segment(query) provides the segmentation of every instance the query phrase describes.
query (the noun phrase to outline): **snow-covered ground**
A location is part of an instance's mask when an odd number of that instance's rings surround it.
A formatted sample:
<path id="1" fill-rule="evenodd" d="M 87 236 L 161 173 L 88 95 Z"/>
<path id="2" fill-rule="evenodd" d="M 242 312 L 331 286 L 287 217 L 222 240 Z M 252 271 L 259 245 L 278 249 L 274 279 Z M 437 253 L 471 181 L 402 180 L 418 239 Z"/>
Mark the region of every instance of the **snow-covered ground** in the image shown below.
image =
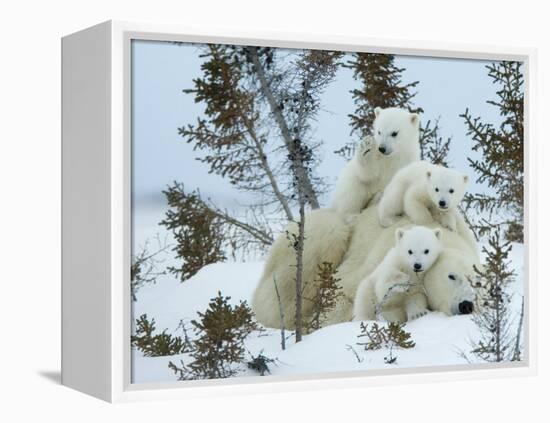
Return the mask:
<path id="1" fill-rule="evenodd" d="M 407 324 L 405 330 L 411 333 L 416 346 L 408 350 L 396 350 L 397 363 L 387 365 L 384 360 L 389 350 L 365 351 L 358 344 L 359 322 L 351 322 L 330 326 L 305 336 L 302 342 L 296 344 L 292 338 L 287 340 L 287 348 L 283 351 L 280 344 L 280 331 L 270 329 L 260 334 L 254 333 L 246 340 L 246 348 L 253 355 L 260 353 L 277 361 L 269 367 L 272 375 L 282 375 L 335 372 L 389 368 L 467 364 L 460 352 L 470 351 L 469 340 L 476 337 L 476 329 L 469 316 L 448 317 L 440 313 L 431 313 Z M 230 296 L 234 305 L 245 299 L 250 305 L 251 296 L 262 271 L 263 262 L 221 263 L 206 266 L 193 277 L 182 284 L 171 274 L 160 277 L 157 284 L 146 286 L 138 292 L 133 311 L 134 319 L 146 313 L 149 318 L 154 318 L 158 332 L 167 329 L 168 333 L 182 334 L 178 329 L 181 321 L 187 322 L 197 317 L 196 312 L 206 310 L 210 299 L 216 296 L 219 290 L 224 296 Z M 187 360 L 186 355 L 163 357 L 144 357 L 139 351 L 133 350 L 134 383 L 176 381 L 176 376 L 168 367 L 169 360 L 179 364 L 180 360 Z M 517 275 L 515 283 L 511 287 L 513 312 L 519 314 L 523 289 L 523 245 L 515 244 L 510 258 Z M 246 369 L 244 365 L 240 376 L 257 376 L 256 372 Z M 353 346 L 360 358 L 359 362 L 349 346 Z"/>

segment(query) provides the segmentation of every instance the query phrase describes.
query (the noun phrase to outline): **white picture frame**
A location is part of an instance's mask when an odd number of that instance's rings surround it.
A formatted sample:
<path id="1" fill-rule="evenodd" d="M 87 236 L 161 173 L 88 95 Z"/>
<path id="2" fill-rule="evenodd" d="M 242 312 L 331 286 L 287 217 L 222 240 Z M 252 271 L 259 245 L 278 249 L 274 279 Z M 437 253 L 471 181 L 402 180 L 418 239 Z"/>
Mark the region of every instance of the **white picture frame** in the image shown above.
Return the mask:
<path id="1" fill-rule="evenodd" d="M 428 41 L 394 40 L 342 37 L 327 35 L 258 32 L 250 33 L 227 30 L 110 21 L 67 36 L 62 39 L 62 297 L 62 384 L 110 402 L 180 398 L 218 394 L 253 393 L 426 382 L 532 375 L 536 373 L 536 257 L 530 247 L 536 244 L 536 172 L 535 165 L 536 143 L 531 132 L 535 89 L 536 50 L 523 48 L 451 44 Z M 381 370 L 339 374 L 324 374 L 289 377 L 244 378 L 132 385 L 130 381 L 130 274 L 130 146 L 130 121 L 131 89 L 130 43 L 132 39 L 192 42 L 243 44 L 295 48 L 313 48 L 455 58 L 516 60 L 525 62 L 525 281 L 525 360 L 515 363 L 427 367 Z"/>

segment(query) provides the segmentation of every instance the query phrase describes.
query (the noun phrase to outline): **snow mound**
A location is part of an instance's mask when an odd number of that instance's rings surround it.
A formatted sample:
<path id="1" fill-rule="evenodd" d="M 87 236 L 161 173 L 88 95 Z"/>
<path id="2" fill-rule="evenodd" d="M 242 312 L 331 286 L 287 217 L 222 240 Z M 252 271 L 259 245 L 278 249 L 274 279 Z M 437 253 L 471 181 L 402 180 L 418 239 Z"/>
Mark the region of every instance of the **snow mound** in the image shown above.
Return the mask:
<path id="1" fill-rule="evenodd" d="M 281 335 L 279 330 L 267 329 L 263 332 L 251 334 L 246 342 L 247 353 L 255 356 L 260 353 L 276 361 L 270 365 L 271 375 L 292 375 L 308 373 L 313 374 L 391 368 L 410 368 L 428 366 L 468 364 L 460 353 L 470 351 L 469 340 L 475 337 L 477 330 L 469 316 L 446 316 L 440 313 L 431 313 L 405 325 L 405 330 L 411 333 L 416 344 L 414 348 L 393 350 L 397 359 L 394 364 L 387 364 L 384 359 L 390 352 L 386 349 L 367 351 L 356 343 L 361 342 L 359 322 L 348 322 L 324 328 L 304 337 L 302 342 L 295 343 L 291 333 L 287 332 L 286 350 L 281 350 Z M 197 317 L 197 312 L 206 310 L 210 299 L 220 292 L 225 296 L 231 296 L 231 304 L 237 304 L 242 300 L 250 303 L 252 294 L 263 269 L 263 262 L 217 263 L 205 267 L 190 279 L 182 283 L 170 275 L 161 276 L 156 284 L 143 287 L 137 294 L 138 299 L 133 305 L 133 316 L 137 318 L 144 313 L 155 320 L 158 331 L 166 329 L 171 333 L 175 333 L 181 321 L 187 322 Z M 134 367 L 133 383 L 175 381 L 177 376 L 167 367 L 170 361 L 178 364 L 181 360 L 188 361 L 187 354 L 164 357 L 144 357 L 139 351 L 133 350 Z M 523 245 L 515 244 L 511 255 L 512 265 L 516 272 L 516 282 L 512 288 L 514 308 L 519 311 L 523 289 Z M 258 376 L 243 364 L 240 376 Z"/>

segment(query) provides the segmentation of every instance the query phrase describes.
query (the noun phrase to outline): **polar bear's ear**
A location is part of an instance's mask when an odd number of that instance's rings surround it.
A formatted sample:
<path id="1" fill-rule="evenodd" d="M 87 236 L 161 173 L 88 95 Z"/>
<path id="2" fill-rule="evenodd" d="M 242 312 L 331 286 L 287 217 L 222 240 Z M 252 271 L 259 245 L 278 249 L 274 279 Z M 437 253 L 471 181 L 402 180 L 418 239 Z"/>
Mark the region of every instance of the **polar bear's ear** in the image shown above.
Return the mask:
<path id="1" fill-rule="evenodd" d="M 410 113 L 410 121 L 413 125 L 417 125 L 419 120 L 419 117 L 417 113 Z"/>
<path id="2" fill-rule="evenodd" d="M 404 235 L 404 231 L 401 229 L 397 229 L 395 233 L 395 237 L 397 242 L 398 242 L 402 239 Z"/>
<path id="3" fill-rule="evenodd" d="M 378 117 L 379 116 L 382 109 L 379 107 L 377 107 L 374 109 L 375 117 Z"/>
<path id="4" fill-rule="evenodd" d="M 441 235 L 442 235 L 441 229 L 437 228 L 435 230 L 434 228 L 434 233 L 437 239 L 441 239 Z"/>
<path id="5" fill-rule="evenodd" d="M 463 175 L 464 184 L 467 184 L 469 180 L 469 179 L 468 175 Z"/>

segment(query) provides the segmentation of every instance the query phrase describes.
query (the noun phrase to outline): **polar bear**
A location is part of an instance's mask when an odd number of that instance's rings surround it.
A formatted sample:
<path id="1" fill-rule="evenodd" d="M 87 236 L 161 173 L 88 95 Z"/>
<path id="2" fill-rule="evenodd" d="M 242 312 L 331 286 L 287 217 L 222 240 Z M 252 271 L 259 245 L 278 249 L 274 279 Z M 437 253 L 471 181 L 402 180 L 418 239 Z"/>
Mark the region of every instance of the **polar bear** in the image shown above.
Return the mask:
<path id="1" fill-rule="evenodd" d="M 450 316 L 460 314 L 469 314 L 474 311 L 476 300 L 476 295 L 470 282 L 476 278 L 474 267 L 480 268 L 480 264 L 477 256 L 456 248 L 447 248 L 442 251 L 437 261 L 426 274 L 423 281 L 424 288 L 428 294 L 428 309 L 442 312 Z"/>
<path id="2" fill-rule="evenodd" d="M 456 231 L 458 207 L 466 191 L 468 176 L 460 173 L 455 170 L 432 164 L 425 161 L 419 161 L 408 165 L 398 171 L 384 190 L 378 206 L 380 224 L 385 227 L 392 225 L 396 220 L 398 216 L 404 213 L 417 225 L 424 225 L 436 220 L 448 229 Z"/>
<path id="3" fill-rule="evenodd" d="M 290 244 L 289 235 L 298 234 L 298 225 L 293 221 L 275 240 L 268 255 L 261 278 L 253 294 L 252 303 L 252 308 L 258 321 L 266 327 L 280 327 L 282 315 L 285 328 L 291 330 L 295 328 L 295 308 L 296 294 L 295 290 L 296 270 L 296 253 Z M 330 262 L 336 268 L 340 263 L 347 249 L 351 227 L 345 222 L 343 217 L 331 209 L 319 209 L 308 213 L 305 217 L 305 235 L 303 257 L 303 269 L 302 273 L 303 289 L 302 315 L 306 321 L 311 317 L 312 303 L 309 299 L 314 298 L 318 288 L 317 284 L 318 266 L 324 262 Z"/>
<path id="4" fill-rule="evenodd" d="M 392 322 L 402 322 L 419 317 L 427 312 L 427 299 L 420 279 L 419 274 L 430 269 L 439 256 L 441 249 L 441 229 L 432 230 L 422 226 L 414 226 L 406 230 L 402 228 L 397 229 L 395 234 L 396 242 L 373 272 L 360 283 L 354 301 L 354 320 L 371 320 L 375 318 L 379 311 L 385 320 Z"/>
<path id="5" fill-rule="evenodd" d="M 328 315 L 326 323 L 333 324 L 352 320 L 354 302 L 359 284 L 372 273 L 383 260 L 387 253 L 394 245 L 395 233 L 397 229 L 411 227 L 412 223 L 408 217 L 402 217 L 391 226 L 387 228 L 382 227 L 379 222 L 377 207 L 371 206 L 366 209 L 357 217 L 352 226 L 348 249 L 334 277 L 340 279 L 339 284 L 342 289 L 343 295 L 337 305 Z M 440 259 L 427 271 L 420 275 L 422 281 L 428 279 L 435 284 L 441 283 L 444 287 L 434 291 L 434 298 L 427 291 L 429 309 L 446 312 L 446 310 L 440 310 L 436 307 L 444 304 L 437 296 L 456 306 L 454 297 L 455 293 L 448 281 L 448 274 L 452 272 L 462 275 L 470 274 L 472 267 L 472 263 L 479 263 L 479 253 L 470 229 L 466 224 L 457 226 L 457 231 L 451 231 L 432 221 L 427 227 L 441 229 L 440 241 L 443 249 L 441 255 L 447 250 L 460 252 L 462 260 L 455 261 L 451 258 L 444 261 L 438 266 Z M 453 254 L 444 254 L 447 257 Z"/>
<path id="6" fill-rule="evenodd" d="M 378 107 L 375 110 L 375 118 L 373 126 L 374 135 L 366 138 L 358 147 L 352 159 L 346 164 L 338 177 L 331 204 L 331 208 L 348 217 L 360 213 L 384 188 L 398 170 L 410 163 L 420 160 L 419 135 L 419 119 L 418 115 L 399 108 L 390 108 L 382 109 Z"/>
<path id="7" fill-rule="evenodd" d="M 341 279 L 340 284 L 344 294 L 336 306 L 329 314 L 326 324 L 338 323 L 351 320 L 353 303 L 359 282 L 370 274 L 383 259 L 387 252 L 394 244 L 396 229 L 411 226 L 410 220 L 404 217 L 387 229 L 379 225 L 377 209 L 371 206 L 363 211 L 352 225 L 347 224 L 344 218 L 335 211 L 328 209 L 322 209 L 306 214 L 303 279 L 305 287 L 304 297 L 310 297 L 318 290 L 317 282 L 318 266 L 325 261 L 330 262 L 337 268 L 336 277 Z M 295 299 L 295 275 L 296 255 L 290 245 L 285 231 L 276 239 L 269 252 L 261 279 L 253 295 L 252 307 L 258 321 L 266 327 L 279 328 L 281 323 L 281 305 L 285 328 L 294 330 Z M 440 290 L 433 289 L 434 297 L 427 295 L 429 309 L 450 313 L 458 307 L 459 294 L 452 286 L 448 274 L 453 272 L 459 275 L 467 275 L 472 266 L 453 261 L 451 256 L 448 262 L 439 259 L 426 274 L 424 278 L 426 286 L 443 286 Z M 441 242 L 444 248 L 450 248 L 460 251 L 467 263 L 479 263 L 479 254 L 475 238 L 465 223 L 457 226 L 457 233 L 442 229 Z M 304 321 L 312 317 L 311 305 L 306 299 L 303 304 Z M 291 233 L 296 233 L 297 229 L 296 224 L 291 224 L 286 229 Z M 429 226 L 437 228 L 438 224 L 434 222 Z M 447 299 L 446 303 L 440 299 Z"/>

